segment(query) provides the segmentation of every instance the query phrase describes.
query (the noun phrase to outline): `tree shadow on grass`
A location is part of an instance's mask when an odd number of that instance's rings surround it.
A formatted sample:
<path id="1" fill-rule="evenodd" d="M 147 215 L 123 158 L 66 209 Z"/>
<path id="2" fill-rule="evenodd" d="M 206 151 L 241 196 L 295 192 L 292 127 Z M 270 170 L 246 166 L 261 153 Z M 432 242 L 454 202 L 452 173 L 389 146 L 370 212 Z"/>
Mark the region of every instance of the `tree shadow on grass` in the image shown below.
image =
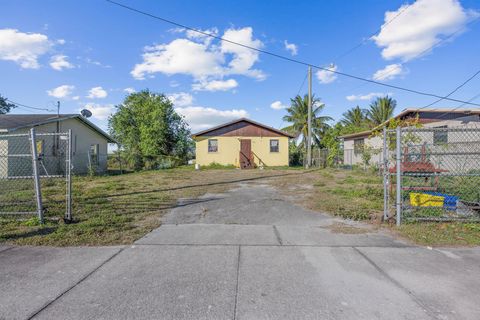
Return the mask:
<path id="1" fill-rule="evenodd" d="M 55 232 L 56 231 L 58 227 L 54 226 L 56 227 L 41 227 L 35 230 L 32 230 L 24 232 L 8 233 L 1 236 L 0 237 L 0 242 L 7 241 L 15 240 L 33 237 L 36 236 L 43 236 L 48 235 Z"/>
<path id="2" fill-rule="evenodd" d="M 103 198 L 108 198 L 128 196 L 136 195 L 153 193 L 162 192 L 173 191 L 192 188 L 214 186 L 221 185 L 225 185 L 238 183 L 259 180 L 285 176 L 294 175 L 304 174 L 315 170 L 310 170 L 308 171 L 282 174 L 266 176 L 256 177 L 240 179 L 228 181 L 213 182 L 211 183 L 198 184 L 182 186 L 167 188 L 163 188 L 151 190 L 133 192 L 117 194 L 106 195 L 102 195 L 84 198 L 83 200 L 85 201 Z"/>

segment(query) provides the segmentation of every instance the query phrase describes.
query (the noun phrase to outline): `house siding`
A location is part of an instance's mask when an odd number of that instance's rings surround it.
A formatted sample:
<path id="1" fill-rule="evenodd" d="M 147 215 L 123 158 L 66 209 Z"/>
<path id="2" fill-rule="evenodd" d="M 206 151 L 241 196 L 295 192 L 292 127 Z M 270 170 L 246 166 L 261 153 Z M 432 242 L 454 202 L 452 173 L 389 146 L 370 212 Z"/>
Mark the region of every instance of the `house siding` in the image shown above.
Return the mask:
<path id="1" fill-rule="evenodd" d="M 459 117 L 453 120 L 431 120 L 433 122 L 423 123 L 422 128 L 433 128 L 446 126 L 448 128 L 480 128 L 480 123 L 478 115 L 471 115 L 467 116 Z M 353 150 L 354 148 L 354 141 L 360 137 L 356 137 L 354 138 L 345 138 L 343 142 L 344 148 L 344 165 L 358 165 L 363 163 L 361 154 L 355 155 Z M 370 137 L 369 135 L 364 137 L 365 144 L 375 149 L 378 149 L 380 152 L 373 154 L 371 159 L 370 164 L 379 165 L 383 162 L 383 154 L 381 150 L 383 147 L 383 137 L 381 136 Z M 460 135 L 450 135 L 448 139 L 448 143 L 454 143 L 456 142 L 465 144 L 467 137 Z M 422 134 L 422 141 L 430 145 L 433 145 L 433 132 Z M 432 161 L 438 160 L 432 157 Z"/>
<path id="2" fill-rule="evenodd" d="M 288 166 L 289 162 L 288 137 L 278 135 L 266 137 L 267 136 L 243 136 L 198 136 L 195 138 L 196 142 L 196 163 L 200 165 L 208 165 L 212 163 L 217 163 L 223 165 L 229 165 L 240 166 L 239 160 L 240 144 L 240 139 L 247 139 L 251 140 L 251 148 L 254 155 L 254 161 L 257 166 L 263 165 L 268 166 Z M 208 152 L 208 139 L 218 139 L 218 152 Z M 279 140 L 279 152 L 270 152 L 270 139 Z"/>
<path id="3" fill-rule="evenodd" d="M 97 168 L 98 173 L 107 171 L 107 158 L 108 142 L 106 138 L 77 119 L 72 119 L 64 120 L 59 122 L 59 132 L 67 132 L 70 128 L 72 131 L 72 163 L 73 167 L 72 172 L 76 174 L 83 174 L 88 172 L 89 166 L 88 152 L 92 144 L 99 144 L 98 152 L 99 151 L 98 157 L 99 161 Z M 25 159 L 20 160 L 16 159 L 15 161 L 8 159 L 5 166 L 0 166 L 0 177 L 24 175 L 25 172 L 31 172 L 31 159 Z M 20 148 L 18 145 L 14 146 L 13 143 L 8 144 L 8 140 L 0 141 L 0 155 L 7 150 L 7 154 L 30 153 L 30 145 L 24 143 Z M 40 125 L 35 127 L 36 133 L 52 133 L 56 132 L 56 122 Z M 44 140 L 44 149 L 46 153 L 50 151 L 53 144 L 54 136 L 47 136 L 40 139 Z M 61 163 L 48 163 L 46 169 L 51 172 L 55 172 L 55 166 L 61 166 L 65 164 L 63 159 Z M 12 132 L 15 134 L 29 133 L 30 128 L 25 128 Z M 22 160 L 24 163 L 17 162 Z"/>

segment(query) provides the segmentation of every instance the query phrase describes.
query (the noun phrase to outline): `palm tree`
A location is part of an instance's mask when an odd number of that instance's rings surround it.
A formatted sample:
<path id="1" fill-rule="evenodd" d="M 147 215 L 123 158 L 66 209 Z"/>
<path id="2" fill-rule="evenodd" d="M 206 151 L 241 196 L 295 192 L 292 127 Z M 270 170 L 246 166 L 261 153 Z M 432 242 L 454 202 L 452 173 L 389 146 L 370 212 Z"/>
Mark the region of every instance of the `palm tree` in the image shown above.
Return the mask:
<path id="1" fill-rule="evenodd" d="M 341 121 L 342 125 L 349 126 L 357 128 L 366 127 L 368 124 L 369 120 L 367 116 L 367 110 L 363 109 L 358 106 L 355 107 L 348 110 L 346 111 L 348 112 L 343 113 L 343 118 Z"/>
<path id="2" fill-rule="evenodd" d="M 284 121 L 291 123 L 291 125 L 283 128 L 283 130 L 302 138 L 302 143 L 298 146 L 301 148 L 306 148 L 307 144 L 308 126 L 308 95 L 304 95 L 303 99 L 299 94 L 295 98 L 291 99 L 291 106 L 285 110 L 289 113 L 283 117 Z M 318 116 L 323 111 L 325 104 L 321 103 L 320 100 L 312 96 L 312 139 L 313 143 L 319 145 L 321 137 L 330 126 L 326 123 L 333 120 L 330 116 Z"/>
<path id="3" fill-rule="evenodd" d="M 370 104 L 369 110 L 367 111 L 367 115 L 370 121 L 375 125 L 379 125 L 391 118 L 393 115 L 397 102 L 392 98 L 388 96 L 377 98 L 374 102 Z"/>

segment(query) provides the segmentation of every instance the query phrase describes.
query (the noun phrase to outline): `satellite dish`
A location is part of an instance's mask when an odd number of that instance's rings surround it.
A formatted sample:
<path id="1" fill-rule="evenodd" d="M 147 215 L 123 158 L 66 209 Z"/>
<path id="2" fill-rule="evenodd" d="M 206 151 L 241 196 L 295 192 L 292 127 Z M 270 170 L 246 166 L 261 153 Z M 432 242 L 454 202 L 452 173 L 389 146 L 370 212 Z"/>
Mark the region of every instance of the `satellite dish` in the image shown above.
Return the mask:
<path id="1" fill-rule="evenodd" d="M 92 112 L 86 109 L 82 109 L 84 110 L 81 110 L 81 115 L 86 118 L 88 118 L 92 116 Z"/>

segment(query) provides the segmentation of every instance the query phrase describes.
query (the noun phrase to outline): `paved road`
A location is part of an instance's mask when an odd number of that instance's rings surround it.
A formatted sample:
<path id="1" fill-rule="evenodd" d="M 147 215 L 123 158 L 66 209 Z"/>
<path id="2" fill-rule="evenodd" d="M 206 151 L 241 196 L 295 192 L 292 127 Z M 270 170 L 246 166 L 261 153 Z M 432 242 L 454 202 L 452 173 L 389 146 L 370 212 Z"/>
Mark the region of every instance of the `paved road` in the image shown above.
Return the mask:
<path id="1" fill-rule="evenodd" d="M 330 232 L 328 226 L 338 221 L 325 215 L 304 210 L 288 202 L 271 187 L 257 183 L 244 185 L 223 194 L 205 196 L 199 199 L 183 201 L 164 218 L 164 225 L 130 246 L 88 248 L 0 247 L 0 319 L 416 319 L 480 319 L 480 249 L 431 249 L 411 246 L 380 233 L 344 234 Z"/>

